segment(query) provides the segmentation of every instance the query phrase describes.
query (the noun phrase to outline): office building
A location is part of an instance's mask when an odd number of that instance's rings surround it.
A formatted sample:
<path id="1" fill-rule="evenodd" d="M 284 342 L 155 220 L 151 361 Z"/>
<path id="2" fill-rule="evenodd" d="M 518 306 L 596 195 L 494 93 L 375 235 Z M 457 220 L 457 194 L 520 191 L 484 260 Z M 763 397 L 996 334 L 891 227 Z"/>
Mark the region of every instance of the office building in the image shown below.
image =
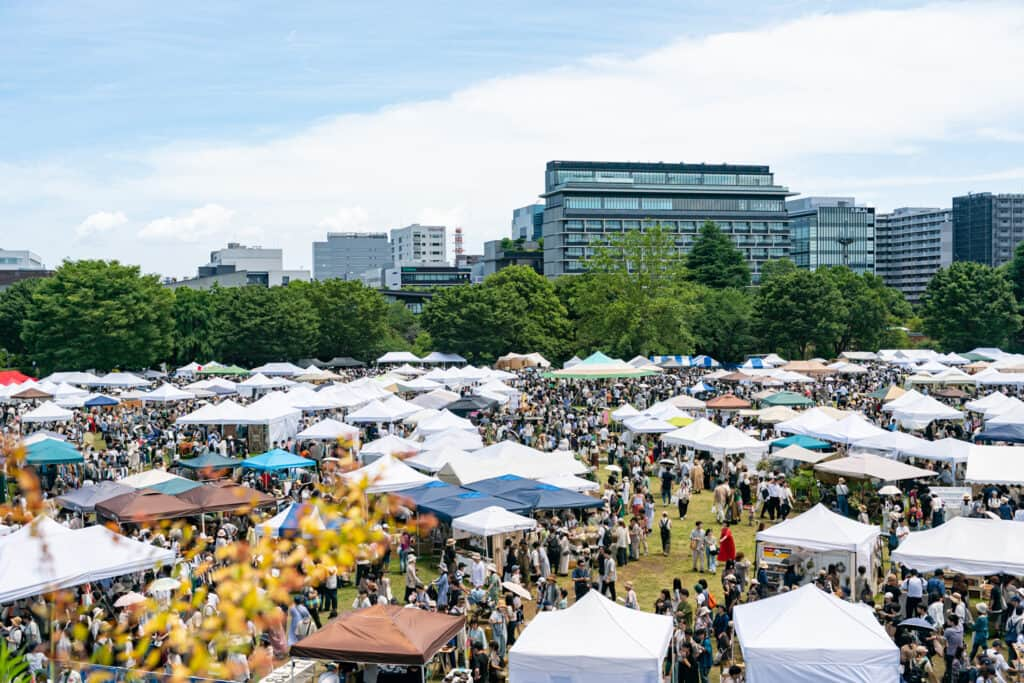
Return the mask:
<path id="1" fill-rule="evenodd" d="M 542 237 L 543 231 L 543 216 L 545 207 L 544 203 L 537 203 L 514 209 L 511 227 L 511 236 L 513 240 L 536 241 Z"/>
<path id="2" fill-rule="evenodd" d="M 28 250 L 9 250 L 0 248 L 0 290 L 20 280 L 52 276 L 52 271 L 46 269 L 40 256 Z"/>
<path id="3" fill-rule="evenodd" d="M 312 254 L 313 260 L 313 277 L 318 280 L 335 279 L 358 279 L 361 274 L 373 268 L 387 268 L 393 266 L 393 256 L 387 233 L 332 232 L 327 234 L 326 240 L 313 242 Z"/>
<path id="4" fill-rule="evenodd" d="M 744 254 L 751 268 L 753 282 L 759 282 L 760 265 L 768 260 L 789 257 L 790 245 L 785 199 L 791 195 L 788 188 L 776 184 L 768 166 L 752 165 L 552 161 L 547 163 L 545 181 L 545 205 L 543 229 L 544 273 L 549 277 L 583 272 L 586 261 L 599 246 L 625 231 L 646 229 L 659 224 L 676 235 L 676 244 L 681 254 L 688 252 L 702 224 L 709 220 L 716 222 Z"/>
<path id="5" fill-rule="evenodd" d="M 229 243 L 226 248 L 211 252 L 209 263 L 199 267 L 195 278 L 165 281 L 165 285 L 174 288 L 185 286 L 195 289 L 207 289 L 215 285 L 223 287 L 256 286 L 267 287 L 285 285 L 292 281 L 310 281 L 310 273 L 306 270 L 284 270 L 283 265 L 283 253 L 281 249 L 268 249 L 257 246 L 247 246 L 236 243 Z"/>
<path id="6" fill-rule="evenodd" d="M 359 277 L 363 284 L 371 288 L 388 290 L 415 289 L 455 286 L 469 284 L 471 280 L 471 269 L 467 267 L 455 267 L 444 265 L 405 265 L 396 267 L 369 269 Z"/>
<path id="7" fill-rule="evenodd" d="M 873 207 L 857 206 L 853 197 L 808 197 L 785 202 L 790 219 L 791 257 L 798 267 L 813 270 L 819 267 L 845 265 L 858 273 L 875 272 L 875 211 Z"/>
<path id="8" fill-rule="evenodd" d="M 895 209 L 892 213 L 876 215 L 875 261 L 877 273 L 887 285 L 901 291 L 910 303 L 917 304 L 926 288 L 928 283 L 937 270 L 951 264 L 953 259 L 952 213 L 950 209 L 906 207 Z"/>
<path id="9" fill-rule="evenodd" d="M 512 265 L 525 265 L 531 267 L 539 274 L 544 274 L 544 254 L 539 244 L 535 241 L 518 242 L 505 239 L 484 242 L 483 268 L 482 275 L 485 277 Z"/>
<path id="10" fill-rule="evenodd" d="M 424 264 L 447 265 L 446 227 L 442 226 L 426 226 L 418 224 L 412 224 L 407 227 L 391 230 L 392 263 L 394 267 Z"/>
<path id="11" fill-rule="evenodd" d="M 1024 238 L 1024 194 L 994 194 L 985 192 L 970 194 L 953 198 L 952 216 L 953 226 L 953 261 L 974 261 L 993 266 L 999 266 L 1010 260 L 1016 247 Z"/>

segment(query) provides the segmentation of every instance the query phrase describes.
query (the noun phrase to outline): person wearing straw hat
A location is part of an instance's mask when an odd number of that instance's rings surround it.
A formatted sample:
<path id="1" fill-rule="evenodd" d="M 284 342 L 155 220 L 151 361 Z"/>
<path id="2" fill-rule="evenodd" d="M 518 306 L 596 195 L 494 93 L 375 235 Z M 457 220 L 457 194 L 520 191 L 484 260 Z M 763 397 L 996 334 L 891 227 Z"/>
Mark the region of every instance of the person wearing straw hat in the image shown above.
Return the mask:
<path id="1" fill-rule="evenodd" d="M 421 583 L 417 571 L 417 559 L 415 554 L 410 552 L 406 556 L 405 581 L 405 591 L 403 603 L 408 603 L 410 598 L 415 592 L 416 586 Z"/>
<path id="2" fill-rule="evenodd" d="M 973 660 L 978 650 L 985 650 L 989 636 L 988 604 L 980 602 L 975 605 L 977 616 L 974 621 L 972 643 L 969 659 Z"/>
<path id="3" fill-rule="evenodd" d="M 840 477 L 836 486 L 835 487 L 835 491 L 837 498 L 837 502 L 838 512 L 845 517 L 849 517 L 849 506 L 848 504 L 849 488 L 844 477 Z"/>

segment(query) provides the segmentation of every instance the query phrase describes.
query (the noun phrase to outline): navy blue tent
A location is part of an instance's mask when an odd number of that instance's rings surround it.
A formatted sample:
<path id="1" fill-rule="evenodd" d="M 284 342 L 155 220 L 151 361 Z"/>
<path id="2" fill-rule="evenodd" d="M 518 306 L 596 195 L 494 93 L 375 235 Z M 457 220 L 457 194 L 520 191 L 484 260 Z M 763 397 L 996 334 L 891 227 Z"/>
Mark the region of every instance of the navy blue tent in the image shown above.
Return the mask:
<path id="1" fill-rule="evenodd" d="M 578 509 L 599 507 L 605 504 L 603 500 L 565 489 L 512 475 L 505 475 L 480 481 L 467 485 L 471 489 L 510 500 L 530 509 Z"/>
<path id="2" fill-rule="evenodd" d="M 985 428 L 985 430 L 974 437 L 975 441 L 982 442 L 994 442 L 998 441 L 1016 443 L 1024 443 L 1024 425 L 1018 424 L 1001 424 L 999 425 L 991 425 Z"/>
<path id="3" fill-rule="evenodd" d="M 515 501 L 452 485 L 437 480 L 414 488 L 401 491 L 397 494 L 410 500 L 414 503 L 418 512 L 432 514 L 443 522 L 449 523 L 454 519 L 491 506 L 498 506 L 513 512 L 522 513 L 529 512 L 529 506 Z"/>

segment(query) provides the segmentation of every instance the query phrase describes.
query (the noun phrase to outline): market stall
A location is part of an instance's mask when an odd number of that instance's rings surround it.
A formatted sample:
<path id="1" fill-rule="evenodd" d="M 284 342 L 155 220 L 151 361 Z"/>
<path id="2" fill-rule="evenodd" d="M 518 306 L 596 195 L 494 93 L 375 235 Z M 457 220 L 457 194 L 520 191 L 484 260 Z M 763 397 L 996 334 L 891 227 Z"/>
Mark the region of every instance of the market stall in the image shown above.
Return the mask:
<path id="1" fill-rule="evenodd" d="M 943 569 L 975 576 L 1006 574 L 1017 576 L 1024 575 L 1024 524 L 1015 521 L 960 517 L 956 517 L 939 526 L 910 534 L 892 554 L 893 561 L 924 572 Z"/>

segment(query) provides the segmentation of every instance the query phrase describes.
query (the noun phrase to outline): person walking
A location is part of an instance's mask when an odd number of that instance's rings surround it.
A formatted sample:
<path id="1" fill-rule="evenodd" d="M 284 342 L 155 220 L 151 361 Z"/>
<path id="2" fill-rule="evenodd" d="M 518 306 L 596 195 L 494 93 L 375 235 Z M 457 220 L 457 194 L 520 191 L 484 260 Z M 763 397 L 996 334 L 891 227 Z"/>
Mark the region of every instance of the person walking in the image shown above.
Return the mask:
<path id="1" fill-rule="evenodd" d="M 680 480 L 679 486 L 677 490 L 677 503 L 679 519 L 684 520 L 688 512 L 692 488 L 690 482 L 689 478 L 684 476 Z"/>
<path id="2" fill-rule="evenodd" d="M 720 533 L 717 558 L 718 562 L 724 564 L 730 562 L 735 562 L 737 556 L 736 549 L 735 540 L 731 531 L 730 525 L 727 523 L 722 525 Z"/>
<path id="3" fill-rule="evenodd" d="M 849 507 L 848 503 L 849 491 L 845 478 L 840 477 L 836 486 L 835 487 L 835 491 L 837 498 L 837 502 L 838 512 L 845 517 L 849 517 Z"/>
<path id="4" fill-rule="evenodd" d="M 659 524 L 659 530 L 663 555 L 668 556 L 670 552 L 671 538 L 671 520 L 670 520 L 667 512 L 663 512 Z"/>
<path id="5" fill-rule="evenodd" d="M 972 646 L 968 657 L 971 661 L 979 649 L 983 651 L 987 646 L 989 635 L 988 604 L 978 602 L 976 605 L 977 616 L 974 621 L 972 642 Z"/>
<path id="6" fill-rule="evenodd" d="M 705 536 L 701 521 L 697 521 L 695 527 L 690 535 L 690 547 L 693 563 L 692 571 L 704 573 L 707 567 L 704 541 Z"/>

